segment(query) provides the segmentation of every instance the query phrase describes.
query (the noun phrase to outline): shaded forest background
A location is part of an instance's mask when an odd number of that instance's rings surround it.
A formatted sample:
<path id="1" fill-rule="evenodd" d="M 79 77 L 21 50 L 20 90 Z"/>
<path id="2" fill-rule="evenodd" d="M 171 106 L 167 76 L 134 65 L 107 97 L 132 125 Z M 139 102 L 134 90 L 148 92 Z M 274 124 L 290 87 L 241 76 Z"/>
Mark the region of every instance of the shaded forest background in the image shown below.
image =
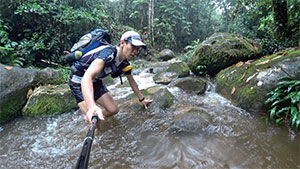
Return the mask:
<path id="1" fill-rule="evenodd" d="M 9 65 L 25 67 L 42 67 L 46 66 L 42 60 L 46 60 L 62 65 L 66 65 L 63 60 L 63 51 L 69 50 L 74 43 L 84 34 L 96 28 L 102 28 L 108 30 L 112 36 L 113 40 L 113 44 L 117 44 L 118 41 L 123 32 L 127 30 L 135 30 L 141 33 L 147 31 L 149 36 L 146 41 L 149 48 L 159 50 L 168 48 L 178 53 L 186 53 L 193 45 L 195 46 L 211 35 L 216 32 L 227 32 L 241 35 L 255 40 L 263 45 L 264 54 L 271 54 L 288 47 L 300 46 L 300 0 L 254 0 L 2 0 L 0 6 L 0 62 Z"/>

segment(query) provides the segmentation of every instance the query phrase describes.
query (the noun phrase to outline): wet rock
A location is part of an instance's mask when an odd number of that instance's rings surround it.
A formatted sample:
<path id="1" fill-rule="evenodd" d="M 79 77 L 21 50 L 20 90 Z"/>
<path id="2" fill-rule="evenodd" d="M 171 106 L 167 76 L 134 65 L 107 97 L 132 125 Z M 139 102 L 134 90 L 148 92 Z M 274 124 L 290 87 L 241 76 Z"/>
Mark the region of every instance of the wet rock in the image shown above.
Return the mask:
<path id="1" fill-rule="evenodd" d="M 66 82 L 66 81 L 60 71 L 50 68 L 46 68 L 40 71 L 37 71 L 37 74 L 35 78 L 35 81 L 37 81 L 39 85 L 48 84 L 61 84 L 65 82 Z"/>
<path id="2" fill-rule="evenodd" d="M 204 94 L 203 93 L 205 92 L 207 84 L 205 79 L 196 77 L 186 77 L 188 78 L 179 79 L 179 80 L 175 82 L 174 86 L 176 86 L 182 89 L 188 93 Z"/>
<path id="3" fill-rule="evenodd" d="M 267 98 L 267 93 L 274 89 L 276 84 L 280 81 L 280 79 L 286 76 L 294 77 L 292 78 L 296 79 L 300 79 L 299 73 L 300 67 L 300 49 L 296 49 L 292 50 L 279 52 L 273 55 L 259 59 L 255 61 L 251 62 L 241 62 L 232 67 L 223 70 L 217 74 L 216 78 L 217 84 L 216 91 L 225 97 L 231 100 L 235 105 L 240 107 L 248 111 L 252 112 L 256 112 L 265 113 L 267 108 L 264 103 Z"/>
<path id="4" fill-rule="evenodd" d="M 164 49 L 157 55 L 157 59 L 160 60 L 165 61 L 175 58 L 175 56 L 174 52 L 169 49 Z"/>
<path id="5" fill-rule="evenodd" d="M 188 65 L 184 62 L 174 62 L 176 63 L 171 63 L 167 68 L 160 71 L 153 77 L 153 81 L 154 79 L 155 83 L 162 84 L 169 84 L 173 79 L 178 78 L 185 77 L 189 76 L 190 72 Z"/>
<path id="6" fill-rule="evenodd" d="M 197 75 L 201 74 L 206 73 L 210 75 L 214 75 L 223 69 L 236 63 L 240 61 L 243 61 L 251 59 L 256 58 L 262 53 L 262 47 L 258 44 L 251 40 L 244 37 L 230 34 L 226 33 L 215 33 L 210 37 L 199 45 L 193 56 L 188 60 L 188 64 L 192 72 Z"/>
<path id="7" fill-rule="evenodd" d="M 206 112 L 200 109 L 196 108 L 191 108 L 191 109 L 187 111 L 177 115 L 175 118 L 173 123 L 171 124 L 170 129 L 173 132 L 199 132 L 204 129 L 210 124 L 211 120 L 212 120 L 210 115 Z"/>
<path id="8" fill-rule="evenodd" d="M 62 85 L 51 85 L 41 86 L 35 89 L 30 97 L 27 102 L 25 106 L 22 110 L 23 115 L 26 116 L 49 115 L 52 115 L 59 114 L 70 111 L 73 109 L 78 108 L 75 99 L 71 93 L 71 91 L 67 83 Z"/>
<path id="9" fill-rule="evenodd" d="M 164 110 L 170 107 L 173 103 L 174 96 L 173 96 L 167 88 L 162 88 L 155 92 L 155 93 L 152 98 L 153 101 L 148 108 L 150 112 L 162 112 L 159 110 Z"/>
<path id="10" fill-rule="evenodd" d="M 62 75 L 59 71 L 52 69 L 47 68 L 43 70 L 31 69 L 27 69 L 15 67 L 12 67 L 5 65 L 0 64 L 0 75 L 1 79 L 0 84 L 0 124 L 5 122 L 15 117 L 16 116 L 20 115 L 20 111 L 26 103 L 27 98 L 27 94 L 36 86 L 43 84 L 57 84 L 61 83 L 65 81 Z"/>
<path id="11" fill-rule="evenodd" d="M 167 88 L 157 87 L 151 87 L 145 90 L 141 90 L 141 92 L 145 98 L 145 99 L 149 99 L 153 101 L 152 103 L 148 104 L 148 111 L 147 109 L 148 114 L 153 114 L 162 112 L 173 104 L 173 101 L 174 97 Z M 142 105 L 136 97 L 134 93 L 123 99 L 117 100 L 117 102 L 121 110 L 125 112 L 135 112 L 133 113 L 140 112 L 146 112 L 143 105 Z"/>

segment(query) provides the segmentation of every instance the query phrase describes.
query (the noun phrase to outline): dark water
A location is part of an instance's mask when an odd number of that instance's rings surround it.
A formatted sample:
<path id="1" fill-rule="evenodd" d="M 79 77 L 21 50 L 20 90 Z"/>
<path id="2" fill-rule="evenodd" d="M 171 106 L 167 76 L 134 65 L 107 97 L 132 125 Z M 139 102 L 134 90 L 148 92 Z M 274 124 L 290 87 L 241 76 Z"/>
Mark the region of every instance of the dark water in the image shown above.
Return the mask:
<path id="1" fill-rule="evenodd" d="M 122 168 L 158 168 L 165 169 L 176 168 L 180 169 L 201 168 L 270 168 L 279 169 L 300 168 L 300 143 L 299 136 L 284 127 L 278 127 L 272 124 L 266 124 L 260 115 L 254 115 L 234 106 L 230 102 L 214 92 L 214 87 L 211 83 L 212 90 L 201 96 L 184 94 L 180 89 L 172 87 L 167 88 L 175 95 L 175 102 L 171 109 L 165 113 L 151 114 L 144 112 L 135 113 L 122 110 L 115 116 L 106 120 L 96 132 L 90 156 L 89 168 L 109 168 L 113 169 Z M 7 124 L 0 126 L 0 168 L 28 168 L 32 169 L 49 168 L 74 168 L 81 150 L 88 127 L 83 120 L 83 116 L 80 111 L 76 111 L 50 117 L 24 118 L 18 118 Z M 208 112 L 213 120 L 209 126 L 197 132 L 179 132 L 175 133 L 170 130 L 170 125 L 175 115 L 190 107 L 198 107 Z M 151 74 L 143 73 L 137 79 L 142 89 L 153 85 Z M 114 98 L 119 99 L 131 93 L 130 88 L 120 88 L 111 91 Z"/>

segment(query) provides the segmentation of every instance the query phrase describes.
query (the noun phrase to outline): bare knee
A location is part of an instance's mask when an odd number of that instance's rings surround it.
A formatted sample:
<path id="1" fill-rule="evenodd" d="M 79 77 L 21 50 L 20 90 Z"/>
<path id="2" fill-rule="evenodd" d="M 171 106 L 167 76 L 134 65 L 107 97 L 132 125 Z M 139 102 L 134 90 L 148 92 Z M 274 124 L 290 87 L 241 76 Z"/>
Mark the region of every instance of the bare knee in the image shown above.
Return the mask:
<path id="1" fill-rule="evenodd" d="M 109 109 L 104 110 L 107 112 L 104 112 L 104 113 L 106 117 L 115 115 L 116 114 L 119 112 L 119 108 L 117 106 Z"/>

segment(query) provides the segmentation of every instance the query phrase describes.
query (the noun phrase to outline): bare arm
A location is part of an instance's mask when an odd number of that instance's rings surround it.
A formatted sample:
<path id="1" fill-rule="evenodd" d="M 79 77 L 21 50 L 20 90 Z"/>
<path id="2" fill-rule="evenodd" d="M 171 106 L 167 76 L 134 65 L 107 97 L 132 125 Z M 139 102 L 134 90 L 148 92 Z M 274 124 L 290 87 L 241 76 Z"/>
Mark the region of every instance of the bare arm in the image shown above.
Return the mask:
<path id="1" fill-rule="evenodd" d="M 91 64 L 85 73 L 82 79 L 81 84 L 82 92 L 87 108 L 88 111 L 85 118 L 88 118 L 86 119 L 90 124 L 90 117 L 88 117 L 94 115 L 92 114 L 97 114 L 101 120 L 104 120 L 103 116 L 102 111 L 96 104 L 95 100 L 94 99 L 94 94 L 93 81 L 99 73 L 103 70 L 105 62 L 101 59 L 95 59 Z"/>
<path id="2" fill-rule="evenodd" d="M 131 87 L 135 94 L 138 98 L 140 100 L 142 100 L 142 104 L 144 105 L 145 109 L 147 109 L 147 103 L 151 103 L 153 101 L 151 100 L 144 99 L 144 97 L 140 91 L 136 82 L 131 74 L 130 75 L 126 75 L 127 78 Z"/>

